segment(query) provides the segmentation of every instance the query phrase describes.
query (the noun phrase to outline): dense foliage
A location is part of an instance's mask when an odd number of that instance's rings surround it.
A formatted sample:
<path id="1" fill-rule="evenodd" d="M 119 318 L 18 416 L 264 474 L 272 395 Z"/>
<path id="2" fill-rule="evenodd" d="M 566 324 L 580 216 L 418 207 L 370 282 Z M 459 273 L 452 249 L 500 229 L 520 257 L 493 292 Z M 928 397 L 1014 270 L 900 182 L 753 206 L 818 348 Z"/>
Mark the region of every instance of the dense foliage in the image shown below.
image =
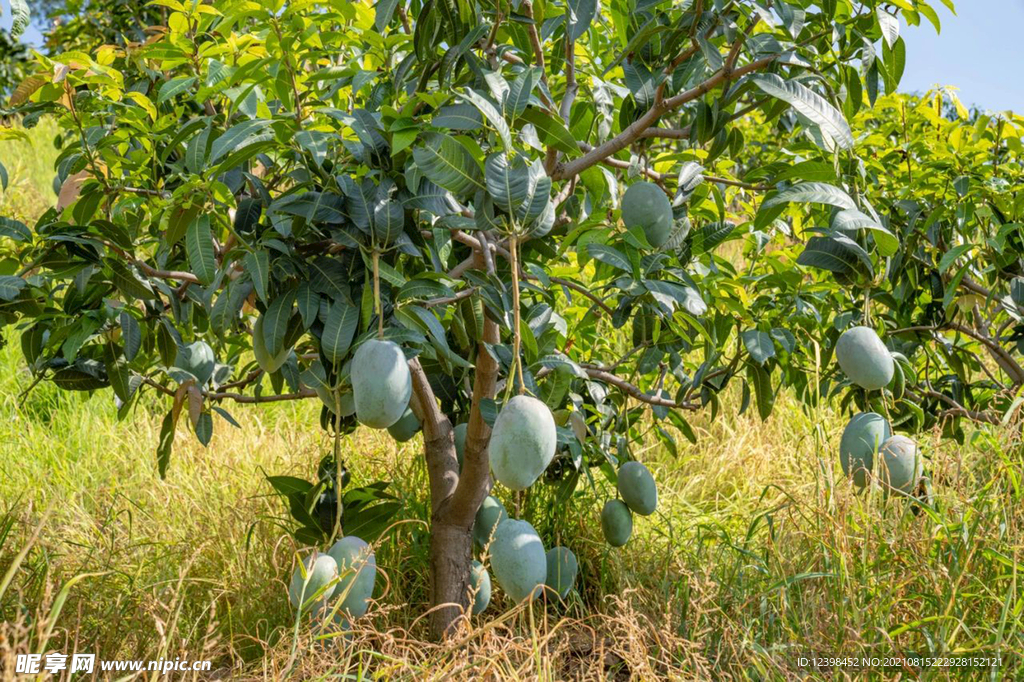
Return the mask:
<path id="1" fill-rule="evenodd" d="M 676 434 L 695 438 L 684 413 L 703 408 L 716 412 L 726 386 L 736 385 L 765 420 L 782 385 L 810 404 L 831 395 L 892 416 L 898 429 L 913 432 L 936 425 L 960 437 L 962 420 L 1008 421 L 1022 402 L 1024 333 L 1022 119 L 968 114 L 949 92 L 914 100 L 893 97 L 906 57 L 898 19 L 939 22 L 927 2 L 657 0 L 479 3 L 469 0 L 286 3 L 239 0 L 209 4 L 160 0 L 167 24 L 149 40 L 45 55 L 12 102 L 28 122 L 47 112 L 61 119 L 60 200 L 34 227 L 3 219 L 7 265 L 0 288 L 8 337 L 17 334 L 32 372 L 69 390 L 113 389 L 124 415 L 145 391 L 167 395 L 168 408 L 156 457 L 162 475 L 170 462 L 175 427 L 184 413 L 202 443 L 231 418 L 226 403 L 309 398 L 323 400 L 322 427 L 336 434 L 356 427 L 339 406 L 349 389 L 347 362 L 361 342 L 379 335 L 399 343 L 413 360 L 415 400 L 427 445 L 435 519 L 468 526 L 488 487 L 487 436 L 500 407 L 520 385 L 555 412 L 560 453 L 545 476 L 567 495 L 597 466 L 610 480 L 650 427 L 674 451 Z M 856 323 L 874 326 L 896 354 L 898 372 L 889 388 L 871 392 L 852 387 L 831 359 L 839 333 Z M 620 223 L 619 201 L 627 184 L 653 181 L 673 202 L 672 235 L 660 249 Z M 431 443 L 451 442 L 450 424 L 470 422 L 461 477 L 451 450 L 432 456 Z M 321 528 L 306 508 L 305 537 Z"/>

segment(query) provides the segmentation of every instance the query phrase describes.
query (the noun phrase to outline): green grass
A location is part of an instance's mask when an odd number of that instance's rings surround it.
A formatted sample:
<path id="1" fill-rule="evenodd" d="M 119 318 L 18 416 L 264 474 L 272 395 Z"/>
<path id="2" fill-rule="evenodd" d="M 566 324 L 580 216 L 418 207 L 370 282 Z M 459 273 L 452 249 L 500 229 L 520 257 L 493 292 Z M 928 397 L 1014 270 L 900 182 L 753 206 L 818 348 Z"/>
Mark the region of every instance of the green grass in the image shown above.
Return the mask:
<path id="1" fill-rule="evenodd" d="M 692 420 L 699 442 L 682 446 L 676 458 L 652 444 L 637 453 L 653 470 L 660 489 L 659 512 L 636 520 L 634 537 L 623 550 L 610 550 L 600 537 L 599 510 L 611 490 L 600 474 L 580 488 L 564 510 L 553 508 L 551 488 L 543 485 L 506 505 L 535 524 L 544 537 L 571 547 L 581 561 L 581 579 L 568 604 L 513 611 L 498 590 L 489 610 L 456 642 L 439 646 L 425 641 L 428 486 L 418 439 L 398 447 L 383 433 L 363 429 L 343 443 L 355 485 L 388 478 L 404 507 L 401 521 L 378 543 L 378 602 L 345 646 L 316 643 L 303 628 L 296 643 L 286 588 L 297 547 L 286 531 L 287 513 L 264 480 L 264 472 L 312 477 L 318 459 L 332 446 L 318 426 L 317 401 L 230 408 L 243 429 L 219 425 L 209 449 L 181 428 L 166 481 L 158 477 L 154 455 L 164 401 L 151 398 L 118 423 L 111 393 L 66 394 L 45 383 L 22 395 L 32 381 L 21 360 L 17 337 L 10 328 L 0 358 L 0 670 L 12 670 L 15 653 L 43 650 L 96 652 L 103 658 L 209 658 L 224 676 L 277 677 L 290 670 L 299 678 L 364 671 L 379 678 L 480 677 L 563 679 L 581 677 L 781 679 L 800 677 L 798 654 L 880 656 L 909 651 L 938 655 L 1003 656 L 1004 668 L 972 675 L 1011 679 L 1024 675 L 1024 604 L 1019 575 L 1024 553 L 1024 460 L 1018 430 L 975 430 L 964 447 L 930 432 L 919 435 L 936 488 L 935 505 L 914 511 L 903 501 L 855 494 L 838 469 L 836 447 L 844 418 L 827 408 L 809 412 L 783 394 L 770 421 L 734 413 L 739 396 L 730 396 L 717 419 L 703 413 Z M 47 153 L 18 151 L 25 165 L 10 163 L 11 143 L 0 143 L 0 154 L 13 177 L 1 207 L 38 212 L 32 197 L 48 188 Z M 53 133 L 31 132 L 41 150 Z M 962 673 L 945 671 L 930 676 L 960 678 Z M 7 589 L 2 577 L 14 566 Z"/>

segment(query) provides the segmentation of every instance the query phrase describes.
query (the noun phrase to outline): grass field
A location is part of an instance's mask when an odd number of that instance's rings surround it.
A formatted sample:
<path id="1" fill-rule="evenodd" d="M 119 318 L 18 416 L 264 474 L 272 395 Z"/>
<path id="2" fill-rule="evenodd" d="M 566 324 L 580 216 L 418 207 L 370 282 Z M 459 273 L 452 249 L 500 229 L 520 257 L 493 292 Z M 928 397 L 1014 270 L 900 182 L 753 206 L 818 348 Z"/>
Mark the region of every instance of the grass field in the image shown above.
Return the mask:
<path id="1" fill-rule="evenodd" d="M 695 417 L 698 445 L 683 444 L 676 458 L 653 444 L 639 456 L 654 470 L 661 496 L 657 515 L 639 520 L 628 546 L 613 551 L 602 541 L 598 513 L 608 488 L 582 486 L 565 511 L 553 512 L 543 491 L 522 501 L 521 513 L 545 535 L 562 539 L 581 559 L 581 578 L 568 603 L 513 610 L 498 591 L 490 608 L 453 642 L 426 643 L 427 477 L 417 439 L 397 448 L 387 435 L 362 429 L 344 443 L 355 484 L 387 478 L 404 506 L 401 521 L 379 541 L 376 604 L 348 638 L 314 642 L 289 613 L 286 585 L 297 548 L 284 528 L 287 513 L 264 479 L 264 473 L 310 476 L 329 445 L 318 425 L 316 401 L 231 410 L 243 429 L 219 429 L 208 449 L 180 432 L 166 481 L 159 478 L 154 459 L 160 420 L 153 401 L 117 423 L 112 393 L 68 394 L 42 383 L 25 395 L 31 379 L 23 365 L 16 334 L 8 329 L 0 362 L 0 675 L 12 676 L 15 653 L 80 651 L 108 659 L 207 658 L 220 678 L 329 677 L 400 679 L 472 678 L 769 679 L 817 678 L 798 667 L 799 656 L 885 656 L 908 652 L 937 656 L 1002 656 L 1001 668 L 931 671 L 925 678 L 1019 679 L 1024 673 L 1024 575 L 1024 452 L 1012 433 L 994 428 L 971 432 L 964 447 L 927 432 L 919 436 L 937 492 L 934 506 L 912 510 L 903 502 L 855 493 L 839 472 L 836 450 L 843 417 L 827 408 L 808 412 L 784 394 L 769 422 L 735 414 L 738 394 L 718 418 Z M 51 200 L 52 129 L 31 131 L 32 143 L 0 143 L 0 158 L 11 173 L 12 186 L 0 199 L 0 214 L 30 218 Z M 913 678 L 915 672 L 874 669 L 848 677 Z"/>

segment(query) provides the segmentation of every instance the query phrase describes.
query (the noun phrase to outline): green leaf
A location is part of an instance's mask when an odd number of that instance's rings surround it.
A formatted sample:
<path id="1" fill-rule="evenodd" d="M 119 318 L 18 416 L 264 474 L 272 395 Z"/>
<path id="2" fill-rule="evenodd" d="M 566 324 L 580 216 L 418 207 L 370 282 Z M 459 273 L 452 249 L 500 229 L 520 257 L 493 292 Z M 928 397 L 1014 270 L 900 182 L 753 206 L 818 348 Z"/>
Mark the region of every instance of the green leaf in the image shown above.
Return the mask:
<path id="1" fill-rule="evenodd" d="M 377 32 L 381 34 L 391 20 L 399 3 L 399 0 L 378 0 L 375 7 L 375 20 L 374 25 Z"/>
<path id="2" fill-rule="evenodd" d="M 951 249 L 944 254 L 939 263 L 938 268 L 940 274 L 944 273 L 962 256 L 970 251 L 976 245 L 969 243 L 965 243 L 957 246 Z"/>
<path id="3" fill-rule="evenodd" d="M 186 91 L 196 83 L 197 79 L 195 76 L 183 76 L 170 79 L 162 84 L 159 90 L 157 98 L 157 104 L 159 105 L 179 94 Z"/>
<path id="4" fill-rule="evenodd" d="M 495 130 L 500 138 L 505 149 L 512 149 L 512 144 L 510 131 L 507 123 L 493 103 L 486 96 L 471 88 L 467 88 L 459 96 L 467 101 L 479 110 Z"/>
<path id="5" fill-rule="evenodd" d="M 485 177 L 487 190 L 497 206 L 509 213 L 514 213 L 518 208 L 528 197 L 530 180 L 529 170 L 524 160 L 518 155 L 510 156 L 506 153 L 492 153 L 485 162 Z"/>
<path id="6" fill-rule="evenodd" d="M 22 289 L 27 285 L 26 281 L 20 277 L 8 275 L 0 276 L 0 300 L 7 301 L 11 301 L 17 297 Z"/>
<path id="7" fill-rule="evenodd" d="M 337 366 L 341 364 L 348 352 L 359 325 L 359 309 L 346 301 L 339 299 L 334 302 L 327 316 L 321 338 L 321 349 L 327 359 Z"/>
<path id="8" fill-rule="evenodd" d="M 580 152 L 578 144 L 573 136 L 566 127 L 562 119 L 551 115 L 540 109 L 532 107 L 522 113 L 521 118 L 526 121 L 533 124 L 544 144 L 554 147 L 570 156 L 578 156 Z"/>
<path id="9" fill-rule="evenodd" d="M 285 336 L 291 316 L 295 293 L 294 289 L 285 292 L 272 301 L 263 315 L 262 327 L 264 344 L 269 356 L 278 356 L 283 349 Z"/>
<path id="10" fill-rule="evenodd" d="M 890 48 L 895 44 L 900 34 L 900 30 L 899 19 L 879 6 L 876 9 L 876 15 L 884 41 Z"/>
<path id="11" fill-rule="evenodd" d="M 597 9 L 597 0 L 567 0 L 567 36 L 570 41 L 576 41 L 586 32 L 595 16 Z"/>
<path id="12" fill-rule="evenodd" d="M 122 311 L 119 316 L 119 320 L 121 331 L 121 339 L 123 346 L 123 352 L 125 357 L 130 363 L 136 356 L 141 347 L 142 339 L 141 330 L 138 323 L 132 315 L 126 311 Z"/>
<path id="13" fill-rule="evenodd" d="M 191 269 L 202 284 L 211 284 L 216 276 L 216 262 L 214 245 L 209 214 L 203 214 L 189 224 L 186 233 L 186 251 Z"/>
<path id="14" fill-rule="evenodd" d="M 269 277 L 269 254 L 264 250 L 246 253 L 243 259 L 244 268 L 249 274 L 257 294 L 262 301 L 266 302 L 268 299 Z"/>
<path id="15" fill-rule="evenodd" d="M 211 147 L 208 164 L 212 166 L 228 154 L 256 143 L 273 139 L 274 132 L 270 127 L 272 122 L 265 119 L 254 119 L 241 122 L 233 126 L 215 140 Z"/>
<path id="16" fill-rule="evenodd" d="M 866 270 L 870 275 L 873 271 L 866 253 L 857 253 L 860 247 L 847 238 L 841 238 L 837 235 L 825 237 L 814 237 L 808 240 L 806 247 L 797 260 L 799 264 L 826 270 L 835 274 L 849 277 L 860 271 L 866 257 Z"/>
<path id="17" fill-rule="evenodd" d="M 848 123 L 841 113 L 819 95 L 796 81 L 786 81 L 774 74 L 755 74 L 749 77 L 762 91 L 788 103 L 798 112 L 818 125 L 831 136 L 838 146 L 844 149 L 852 148 L 854 142 L 851 130 Z"/>
<path id="18" fill-rule="evenodd" d="M 771 358 L 775 357 L 775 348 L 771 337 L 767 333 L 754 329 L 742 332 L 741 337 L 744 345 L 751 356 L 759 365 L 763 365 Z"/>
<path id="19" fill-rule="evenodd" d="M 502 103 L 503 114 L 512 120 L 523 114 L 529 102 L 533 90 L 541 78 L 541 69 L 534 67 L 530 67 L 522 70 L 506 91 Z"/>
<path id="20" fill-rule="evenodd" d="M 856 205 L 852 198 L 844 191 L 832 185 L 816 182 L 804 182 L 785 189 L 763 202 L 759 212 L 781 204 L 792 202 L 799 203 L 819 203 L 831 205 L 844 209 L 857 209 Z"/>
<path id="21" fill-rule="evenodd" d="M 632 266 L 628 258 L 620 251 L 613 247 L 596 243 L 590 243 L 586 245 L 586 249 L 590 257 L 624 271 L 628 272 L 632 272 Z"/>
<path id="22" fill-rule="evenodd" d="M 431 120 L 431 124 L 437 127 L 454 130 L 471 131 L 479 130 L 483 125 L 483 119 L 480 111 L 470 103 L 462 102 L 455 104 L 441 107 Z"/>
<path id="23" fill-rule="evenodd" d="M 170 459 L 174 436 L 175 428 L 175 418 L 174 409 L 166 414 L 162 422 L 157 451 L 157 461 L 159 474 L 162 479 L 165 478 Z"/>
<path id="24" fill-rule="evenodd" d="M 26 0 L 10 0 L 10 8 L 12 16 L 12 22 L 9 37 L 12 42 L 17 43 L 19 39 L 30 22 L 30 11 Z"/>
<path id="25" fill-rule="evenodd" d="M 772 388 L 770 376 L 764 368 L 758 365 L 747 363 L 747 369 L 748 379 L 753 387 L 758 411 L 760 417 L 763 421 L 767 420 L 773 409 L 775 401 L 775 394 Z"/>
<path id="26" fill-rule="evenodd" d="M 480 165 L 467 148 L 455 138 L 439 133 L 430 132 L 424 135 L 425 145 L 413 148 L 413 154 L 416 165 L 432 182 L 460 196 L 468 196 L 476 191 L 485 189 L 482 171 Z"/>
<path id="27" fill-rule="evenodd" d="M 871 217 L 855 209 L 846 209 L 837 212 L 832 222 L 832 229 L 836 231 L 856 231 L 862 229 L 866 229 L 871 231 L 880 253 L 884 256 L 892 256 L 899 250 L 899 241 L 897 237 Z"/>
<path id="28" fill-rule="evenodd" d="M 111 270 L 112 281 L 116 288 L 128 298 L 145 300 L 157 298 L 148 282 L 142 280 L 123 262 L 112 258 L 105 261 L 106 266 Z"/>
<path id="29" fill-rule="evenodd" d="M 299 284 L 296 295 L 298 309 L 303 321 L 303 325 L 307 329 L 311 326 L 318 316 L 321 297 L 312 287 L 309 282 L 304 281 Z"/>

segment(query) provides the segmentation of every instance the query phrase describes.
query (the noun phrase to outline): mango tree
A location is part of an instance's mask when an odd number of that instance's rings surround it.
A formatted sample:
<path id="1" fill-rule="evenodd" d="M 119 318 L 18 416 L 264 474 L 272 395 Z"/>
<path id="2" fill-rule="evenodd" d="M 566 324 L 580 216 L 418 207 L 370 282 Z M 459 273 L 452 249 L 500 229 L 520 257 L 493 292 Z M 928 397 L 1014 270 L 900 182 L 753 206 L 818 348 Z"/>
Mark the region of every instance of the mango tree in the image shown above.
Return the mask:
<path id="1" fill-rule="evenodd" d="M 1024 379 L 1017 357 L 1024 297 L 1020 278 L 1020 120 L 981 118 L 966 122 L 943 108 L 941 96 L 903 112 L 902 120 L 871 108 L 896 88 L 906 59 L 899 25 L 939 20 L 924 0 L 155 1 L 167 20 L 144 41 L 39 56 L 11 114 L 57 116 L 61 124 L 58 204 L 31 227 L 5 218 L 2 320 L 16 333 L 35 378 L 70 390 L 113 388 L 122 416 L 147 395 L 164 396 L 157 469 L 166 476 L 179 421 L 205 445 L 217 425 L 234 422 L 225 405 L 302 399 L 322 400 L 321 427 L 340 435 L 361 423 L 394 429 L 407 404 L 373 403 L 359 385 L 371 385 L 374 371 L 406 401 L 422 431 L 431 498 L 431 629 L 440 636 L 469 608 L 474 520 L 493 483 L 492 474 L 514 490 L 553 479 L 568 494 L 595 469 L 613 483 L 635 444 L 651 432 L 674 452 L 677 437 L 695 438 L 687 413 L 720 409 L 720 394 L 738 383 L 742 407 L 767 418 L 782 385 L 810 404 L 835 393 L 908 416 L 905 429 L 1008 416 Z M 871 324 L 902 354 L 893 386 L 866 392 L 829 363 L 839 332 L 854 324 Z M 400 347 L 408 368 L 380 359 Z"/>

